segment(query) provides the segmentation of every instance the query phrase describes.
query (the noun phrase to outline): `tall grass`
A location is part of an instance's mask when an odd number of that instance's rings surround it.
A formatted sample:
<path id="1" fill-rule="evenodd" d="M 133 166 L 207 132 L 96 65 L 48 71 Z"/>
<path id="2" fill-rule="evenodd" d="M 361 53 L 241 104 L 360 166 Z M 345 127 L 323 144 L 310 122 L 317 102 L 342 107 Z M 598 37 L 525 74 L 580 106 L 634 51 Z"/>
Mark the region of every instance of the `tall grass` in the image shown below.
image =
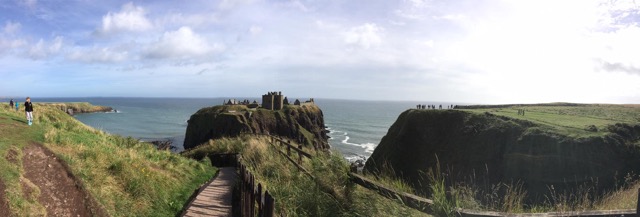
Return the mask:
<path id="1" fill-rule="evenodd" d="M 438 159 L 435 168 L 430 168 L 427 173 L 427 175 L 429 182 L 429 187 L 431 191 L 431 197 L 433 201 L 433 209 L 437 217 L 438 216 L 455 216 L 456 209 L 459 205 L 458 200 L 454 197 L 449 196 L 445 182 L 445 178 L 440 170 L 440 164 Z"/>
<path id="2" fill-rule="evenodd" d="M 275 147 L 269 144 L 270 140 L 266 137 L 254 136 L 242 136 L 241 138 L 223 139 L 211 141 L 202 146 L 182 154 L 192 157 L 206 156 L 208 152 L 228 153 L 233 150 L 241 150 L 242 159 L 259 181 L 274 197 L 276 202 L 276 212 L 285 216 L 427 216 L 425 214 L 404 206 L 397 202 L 384 198 L 376 193 L 358 186 L 349 181 L 348 174 L 349 167 L 346 161 L 340 154 L 319 152 L 314 154 L 313 160 L 305 159 L 301 164 L 316 178 L 313 179 L 303 173 L 277 151 L 285 149 L 281 147 Z"/>
<path id="3" fill-rule="evenodd" d="M 640 182 L 639 177 L 633 174 L 628 174 L 615 189 L 604 193 L 598 190 L 598 182 L 595 178 L 590 182 L 581 183 L 577 188 L 570 191 L 565 190 L 561 191 L 552 186 L 548 186 L 548 191 L 543 201 L 539 203 L 525 200 L 527 194 L 523 182 L 499 183 L 485 183 L 485 186 L 479 186 L 477 181 L 471 179 L 466 182 L 459 182 L 449 179 L 447 173 L 441 170 L 439 162 L 435 166 L 427 171 L 425 179 L 430 190 L 430 197 L 434 203 L 433 209 L 438 216 L 453 216 L 458 208 L 482 211 L 495 211 L 511 213 L 560 212 L 594 210 L 631 209 L 636 207 Z"/>
<path id="4" fill-rule="evenodd" d="M 159 151 L 152 145 L 130 137 L 123 137 L 96 130 L 81 123 L 54 106 L 40 105 L 34 113 L 34 125 L 30 127 L 21 126 L 26 124 L 13 120 L 21 118 L 20 115 L 14 115 L 6 109 L 0 112 L 0 117 L 10 117 L 9 121 L 4 120 L 0 122 L 0 132 L 4 132 L 7 123 L 11 125 L 17 122 L 22 132 L 16 136 L 10 135 L 0 141 L 10 141 L 0 143 L 0 150 L 12 149 L 21 153 L 22 147 L 31 141 L 41 142 L 69 165 L 74 175 L 79 178 L 90 193 L 110 216 L 175 216 L 182 208 L 195 189 L 208 180 L 215 172 L 215 168 L 211 167 L 208 159 L 200 162 L 165 151 Z M 8 188 L 12 193 L 8 194 L 13 212 L 22 215 L 32 214 L 32 210 L 42 210 L 38 202 L 24 196 L 18 180 L 2 176 L 4 183 L 10 183 Z M 7 171 L 20 177 L 23 172 L 17 164 L 18 171 L 0 166 L 3 175 Z"/>

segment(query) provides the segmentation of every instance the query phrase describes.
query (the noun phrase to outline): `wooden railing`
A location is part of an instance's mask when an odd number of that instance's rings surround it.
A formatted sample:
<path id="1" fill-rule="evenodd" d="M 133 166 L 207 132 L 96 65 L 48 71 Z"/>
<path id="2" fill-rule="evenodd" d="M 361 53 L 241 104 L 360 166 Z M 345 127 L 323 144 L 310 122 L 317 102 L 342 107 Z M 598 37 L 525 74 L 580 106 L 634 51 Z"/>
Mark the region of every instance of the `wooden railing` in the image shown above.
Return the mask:
<path id="1" fill-rule="evenodd" d="M 247 168 L 238 160 L 238 167 L 241 182 L 238 187 L 238 201 L 235 203 L 239 205 L 237 210 L 239 216 L 246 217 L 253 217 L 257 215 L 260 217 L 273 217 L 275 210 L 275 199 L 266 191 L 259 182 L 256 189 L 256 182 L 255 178 Z"/>
<path id="2" fill-rule="evenodd" d="M 375 191 L 379 194 L 390 199 L 394 200 L 398 199 L 402 201 L 403 204 L 410 207 L 421 211 L 427 213 L 433 213 L 432 209 L 433 201 L 429 199 L 424 198 L 411 194 L 394 190 L 385 186 L 379 184 L 369 179 L 357 174 L 353 173 L 349 173 L 349 177 L 352 182 L 361 186 L 368 189 Z"/>
<path id="3" fill-rule="evenodd" d="M 304 148 L 301 144 L 296 147 L 291 144 L 290 141 L 286 141 L 278 137 L 273 136 L 269 136 L 271 137 L 272 144 L 277 144 L 281 146 L 286 146 L 287 152 L 287 156 L 291 156 L 291 151 L 292 149 L 297 152 L 298 156 L 298 161 L 299 165 L 302 161 L 302 158 L 305 157 L 312 159 L 312 155 L 302 150 Z"/>
<path id="4" fill-rule="evenodd" d="M 233 216 L 250 217 L 255 217 L 256 215 L 260 217 L 273 217 L 275 210 L 275 200 L 271 194 L 267 190 L 263 188 L 262 184 L 256 182 L 255 177 L 241 161 L 239 153 L 231 153 L 229 154 L 210 154 L 206 156 L 211 160 L 212 165 L 218 167 L 236 167 L 240 181 L 235 184 L 232 200 L 232 204 Z"/>

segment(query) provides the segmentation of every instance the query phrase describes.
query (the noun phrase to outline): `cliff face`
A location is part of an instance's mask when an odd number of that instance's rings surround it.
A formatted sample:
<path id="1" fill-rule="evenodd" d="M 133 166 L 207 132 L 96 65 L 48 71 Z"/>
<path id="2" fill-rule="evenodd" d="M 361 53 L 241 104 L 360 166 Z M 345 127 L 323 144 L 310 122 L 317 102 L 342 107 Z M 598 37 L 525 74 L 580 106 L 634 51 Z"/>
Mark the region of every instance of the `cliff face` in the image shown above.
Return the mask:
<path id="1" fill-rule="evenodd" d="M 365 169 L 373 172 L 380 171 L 384 166 L 392 167 L 396 174 L 418 188 L 424 190 L 426 179 L 425 173 L 431 168 L 435 168 L 438 160 L 441 168 L 453 181 L 474 180 L 472 184 L 487 183 L 514 183 L 521 181 L 530 198 L 540 198 L 549 191 L 548 187 L 553 185 L 557 191 L 569 190 L 581 184 L 596 180 L 600 190 L 614 188 L 616 179 L 620 181 L 625 174 L 633 172 L 637 175 L 640 171 L 640 125 L 633 126 L 620 124 L 609 127 L 610 133 L 604 136 L 597 136 L 582 138 L 574 138 L 554 133 L 549 129 L 531 122 L 493 115 L 488 113 L 478 114 L 455 110 L 408 110 L 401 114 L 366 163 Z"/>
<path id="2" fill-rule="evenodd" d="M 189 118 L 184 144 L 185 149 L 193 148 L 211 139 L 228 136 L 232 137 L 237 136 L 243 133 L 268 134 L 275 135 L 288 138 L 299 143 L 312 147 L 316 145 L 320 148 L 328 148 L 327 141 L 328 137 L 324 128 L 324 121 L 323 114 L 319 107 L 313 104 L 300 106 L 288 105 L 283 108 L 285 109 L 275 111 L 263 109 L 249 109 L 245 106 L 241 105 L 223 106 L 217 106 L 201 109 Z"/>

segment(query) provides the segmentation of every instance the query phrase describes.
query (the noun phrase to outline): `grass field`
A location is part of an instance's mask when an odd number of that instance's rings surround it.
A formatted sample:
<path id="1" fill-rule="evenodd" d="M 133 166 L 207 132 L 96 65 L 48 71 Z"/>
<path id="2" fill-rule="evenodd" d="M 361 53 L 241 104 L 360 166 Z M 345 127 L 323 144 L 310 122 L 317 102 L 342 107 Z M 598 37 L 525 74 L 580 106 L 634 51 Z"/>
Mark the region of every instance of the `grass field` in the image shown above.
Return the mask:
<path id="1" fill-rule="evenodd" d="M 506 117 L 530 121 L 547 127 L 557 133 L 568 135 L 574 137 L 600 136 L 608 133 L 607 128 L 609 125 L 613 125 L 617 123 L 636 124 L 640 123 L 640 105 L 623 105 L 601 104 L 581 104 L 569 106 L 569 105 L 556 104 L 538 105 L 517 105 L 505 107 L 464 109 L 461 110 L 477 113 L 483 113 L 487 112 L 493 114 Z M 525 109 L 525 115 L 518 115 L 518 109 Z M 592 125 L 596 127 L 597 131 L 587 130 Z"/>
<path id="2" fill-rule="evenodd" d="M 25 172 L 21 162 L 24 155 L 22 149 L 31 143 L 41 143 L 69 165 L 74 175 L 81 180 L 89 192 L 110 216 L 176 216 L 195 189 L 212 177 L 216 170 L 208 161 L 199 162 L 165 151 L 158 151 L 150 143 L 144 143 L 132 138 L 126 138 L 96 130 L 81 123 L 59 109 L 58 105 L 34 104 L 34 126 L 27 126 L 23 111 L 16 112 L 4 102 L 0 106 L 0 179 L 6 186 L 6 199 L 9 203 L 11 212 L 19 216 L 44 216 L 45 208 L 33 197 L 26 196 L 21 184 L 25 182 Z M 7 161 L 9 151 L 17 156 L 18 162 Z M 77 106 L 89 110 L 94 109 L 83 104 Z"/>

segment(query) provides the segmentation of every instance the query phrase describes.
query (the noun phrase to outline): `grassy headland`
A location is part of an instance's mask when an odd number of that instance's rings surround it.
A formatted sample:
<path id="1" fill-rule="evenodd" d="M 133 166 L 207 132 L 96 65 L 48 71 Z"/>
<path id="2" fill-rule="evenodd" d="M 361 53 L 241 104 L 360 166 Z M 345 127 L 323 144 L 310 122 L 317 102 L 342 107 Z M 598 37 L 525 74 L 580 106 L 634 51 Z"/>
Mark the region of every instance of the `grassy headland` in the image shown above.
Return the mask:
<path id="1" fill-rule="evenodd" d="M 83 184 L 89 193 L 109 216 L 173 216 L 178 213 L 195 189 L 212 177 L 216 170 L 207 162 L 200 162 L 185 158 L 167 151 L 158 151 L 151 144 L 141 142 L 135 139 L 113 135 L 88 127 L 62 111 L 59 104 L 34 103 L 34 126 L 27 126 L 23 111 L 17 112 L 6 103 L 1 103 L 0 108 L 0 181 L 6 185 L 6 199 L 9 203 L 11 212 L 19 216 L 30 215 L 46 215 L 45 207 L 37 201 L 40 190 L 26 179 L 22 160 L 25 156 L 23 149 L 33 143 L 42 144 L 68 165 L 73 173 Z M 102 110 L 102 107 L 94 107 L 88 104 L 65 103 L 66 108 L 76 108 L 85 112 Z M 25 192 L 24 185 L 36 188 L 33 194 Z"/>
<path id="2" fill-rule="evenodd" d="M 185 135 L 185 149 L 189 149 L 197 146 L 210 140 L 225 137 L 235 137 L 243 133 L 266 134 L 277 135 L 294 140 L 306 146 L 311 147 L 315 145 L 324 146 L 328 138 L 326 134 L 323 113 L 317 105 L 313 104 L 299 106 L 295 105 L 285 105 L 283 109 L 279 110 L 271 110 L 260 108 L 249 108 L 244 105 L 224 105 L 202 108 L 190 117 Z"/>
<path id="3" fill-rule="evenodd" d="M 455 207 L 472 209 L 514 212 L 528 212 L 615 209 L 627 209 L 636 207 L 640 150 L 640 105 L 595 105 L 560 103 L 554 104 L 465 106 L 455 110 L 424 110 L 410 109 L 400 115 L 367 162 L 366 168 L 373 173 L 386 165 L 394 170 L 393 174 L 412 185 L 416 192 L 439 202 L 443 211 Z"/>
<path id="4" fill-rule="evenodd" d="M 61 103 L 41 103 L 41 104 L 49 106 L 55 107 L 65 112 L 69 109 L 72 109 L 74 113 L 87 113 L 104 112 L 108 112 L 113 110 L 113 108 L 107 106 L 93 105 L 89 103 L 85 102 L 65 102 Z"/>

